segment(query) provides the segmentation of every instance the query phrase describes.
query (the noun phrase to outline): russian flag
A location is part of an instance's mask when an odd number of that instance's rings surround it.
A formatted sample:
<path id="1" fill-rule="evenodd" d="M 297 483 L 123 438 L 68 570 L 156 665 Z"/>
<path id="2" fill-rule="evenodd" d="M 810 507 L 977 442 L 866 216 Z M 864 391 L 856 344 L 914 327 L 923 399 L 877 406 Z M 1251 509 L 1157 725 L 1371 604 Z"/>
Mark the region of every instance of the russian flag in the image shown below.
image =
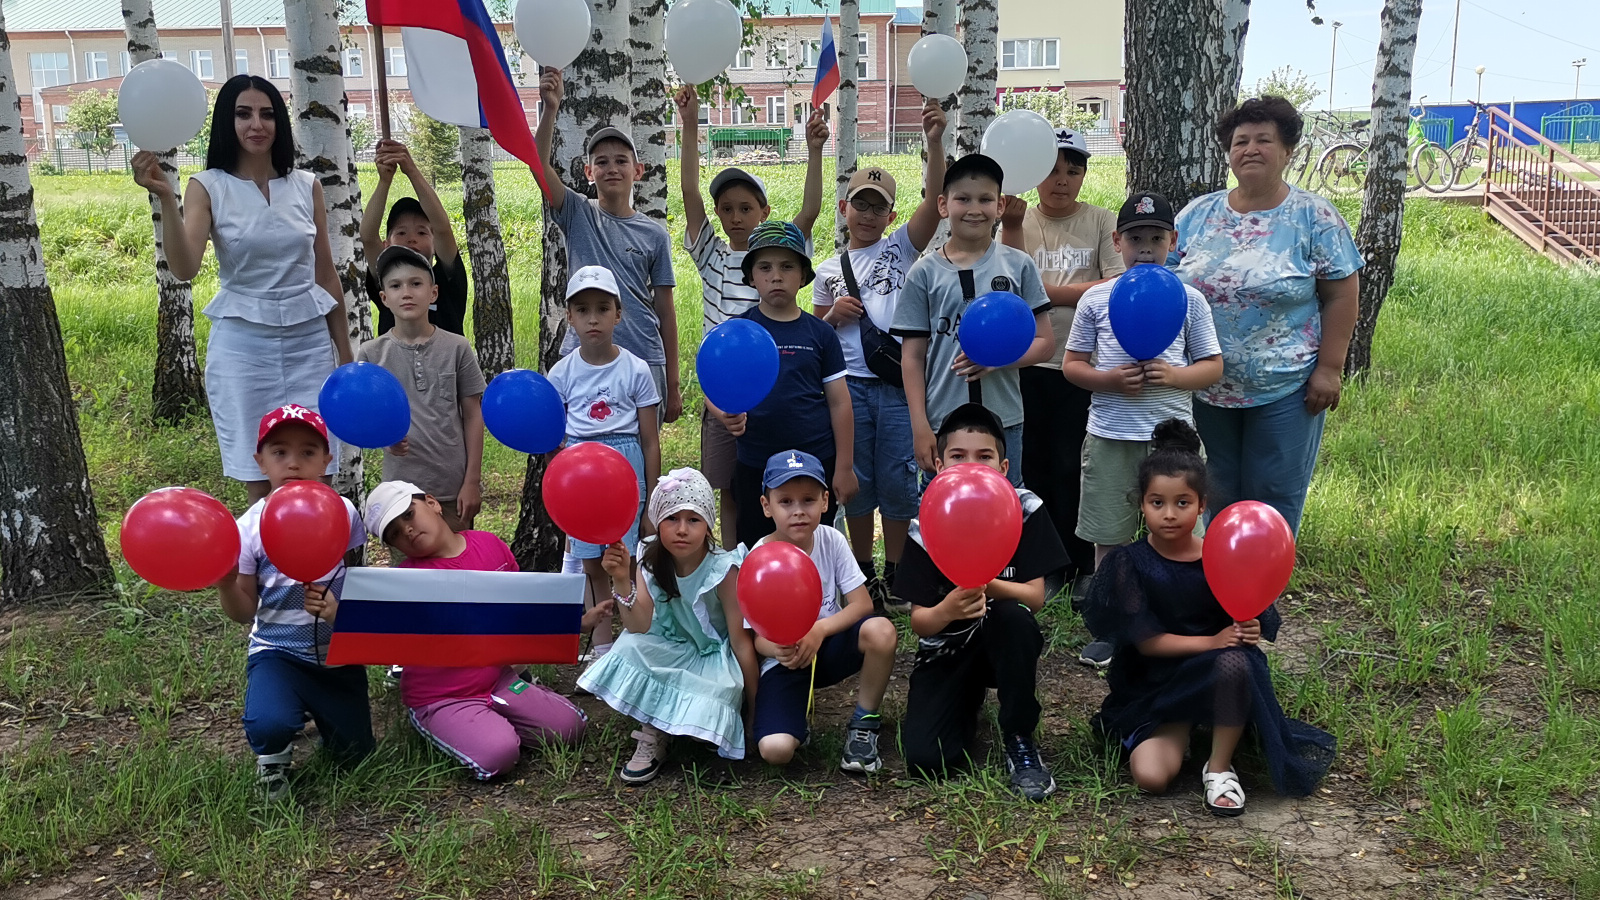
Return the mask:
<path id="1" fill-rule="evenodd" d="M 525 116 L 498 34 L 482 0 L 366 0 L 367 17 L 372 26 L 401 26 L 407 64 L 408 83 L 418 107 L 435 119 L 463 126 L 488 128 L 499 145 L 529 166 L 542 190 L 549 196 L 544 167 Z"/>
<path id="2" fill-rule="evenodd" d="M 364 664 L 442 666 L 487 666 L 532 663 L 573 663 L 577 662 L 585 580 L 584 575 L 363 567 L 348 570 L 327 657 L 328 665 Z"/>
<path id="3" fill-rule="evenodd" d="M 814 109 L 820 109 L 824 103 L 840 86 L 841 79 L 831 19 L 825 17 L 822 33 L 816 77 L 814 83 L 811 103 Z"/>

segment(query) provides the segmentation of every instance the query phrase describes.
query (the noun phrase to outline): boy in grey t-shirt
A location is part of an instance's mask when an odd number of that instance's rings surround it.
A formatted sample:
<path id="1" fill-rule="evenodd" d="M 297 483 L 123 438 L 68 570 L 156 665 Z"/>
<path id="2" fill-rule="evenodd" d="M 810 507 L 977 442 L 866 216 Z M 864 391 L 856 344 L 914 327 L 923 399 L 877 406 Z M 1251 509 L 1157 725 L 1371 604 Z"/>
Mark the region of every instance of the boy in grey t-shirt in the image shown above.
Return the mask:
<path id="1" fill-rule="evenodd" d="M 950 221 L 950 240 L 936 253 L 923 257 L 911 267 L 897 302 L 891 333 L 903 338 L 902 369 L 917 461 L 924 472 L 933 473 L 936 456 L 936 432 L 945 415 L 965 402 L 979 402 L 997 415 L 1006 431 L 1008 478 L 1020 488 L 1023 413 L 1017 369 L 1049 359 L 1055 344 L 1047 312 L 1050 306 L 1036 264 L 1026 252 L 997 243 L 992 234 L 1003 209 L 1001 166 L 986 155 L 971 154 L 955 161 L 947 170 L 939 200 L 939 214 Z M 958 333 L 963 310 L 973 299 L 992 291 L 1009 291 L 1020 295 L 1035 315 L 1035 337 L 1026 354 L 1005 369 L 990 369 L 971 362 L 961 350 Z"/>

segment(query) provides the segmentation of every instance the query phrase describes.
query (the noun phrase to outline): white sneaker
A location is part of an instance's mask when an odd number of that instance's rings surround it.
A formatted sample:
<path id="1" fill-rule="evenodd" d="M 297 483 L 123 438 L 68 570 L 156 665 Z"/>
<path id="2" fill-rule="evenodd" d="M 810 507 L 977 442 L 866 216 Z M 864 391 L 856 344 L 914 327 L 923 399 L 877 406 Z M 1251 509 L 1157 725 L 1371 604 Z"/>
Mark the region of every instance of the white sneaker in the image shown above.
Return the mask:
<path id="1" fill-rule="evenodd" d="M 277 754 L 258 755 L 257 766 L 257 784 L 268 803 L 280 801 L 287 795 L 289 787 L 288 775 L 292 761 L 292 747 Z"/>
<path id="2" fill-rule="evenodd" d="M 671 736 L 650 725 L 645 725 L 630 735 L 638 741 L 634 754 L 619 773 L 620 779 L 629 784 L 644 784 L 657 777 L 665 760 L 667 751 L 671 741 Z"/>

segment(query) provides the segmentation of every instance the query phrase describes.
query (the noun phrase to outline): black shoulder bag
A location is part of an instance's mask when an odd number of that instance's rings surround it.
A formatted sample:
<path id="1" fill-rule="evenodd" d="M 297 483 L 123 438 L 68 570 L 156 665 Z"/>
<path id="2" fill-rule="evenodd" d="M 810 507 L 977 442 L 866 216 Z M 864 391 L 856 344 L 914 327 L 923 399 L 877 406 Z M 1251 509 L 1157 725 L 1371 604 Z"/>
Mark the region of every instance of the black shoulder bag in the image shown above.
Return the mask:
<path id="1" fill-rule="evenodd" d="M 845 247 L 840 254 L 842 274 L 847 292 L 862 302 L 863 311 L 859 321 L 861 341 L 866 368 L 885 382 L 897 388 L 904 388 L 901 366 L 901 344 L 896 339 L 880 330 L 867 314 L 860 290 L 854 275 L 850 259 L 849 247 Z"/>

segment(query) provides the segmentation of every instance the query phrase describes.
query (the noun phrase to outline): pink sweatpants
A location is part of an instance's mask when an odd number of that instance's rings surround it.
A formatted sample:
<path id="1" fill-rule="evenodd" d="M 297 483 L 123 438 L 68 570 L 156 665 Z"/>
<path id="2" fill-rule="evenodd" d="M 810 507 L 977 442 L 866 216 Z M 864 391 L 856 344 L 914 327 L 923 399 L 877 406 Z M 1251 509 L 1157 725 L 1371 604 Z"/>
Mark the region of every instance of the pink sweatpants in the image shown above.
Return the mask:
<path id="1" fill-rule="evenodd" d="M 508 667 L 487 700 L 480 698 L 442 701 L 410 710 L 411 721 L 420 733 L 466 766 L 482 781 L 508 771 L 517 762 L 522 745 L 532 746 L 547 741 L 576 742 L 585 730 L 587 720 L 583 711 L 556 692 L 530 682 L 518 693 L 512 688 L 522 680 Z"/>

